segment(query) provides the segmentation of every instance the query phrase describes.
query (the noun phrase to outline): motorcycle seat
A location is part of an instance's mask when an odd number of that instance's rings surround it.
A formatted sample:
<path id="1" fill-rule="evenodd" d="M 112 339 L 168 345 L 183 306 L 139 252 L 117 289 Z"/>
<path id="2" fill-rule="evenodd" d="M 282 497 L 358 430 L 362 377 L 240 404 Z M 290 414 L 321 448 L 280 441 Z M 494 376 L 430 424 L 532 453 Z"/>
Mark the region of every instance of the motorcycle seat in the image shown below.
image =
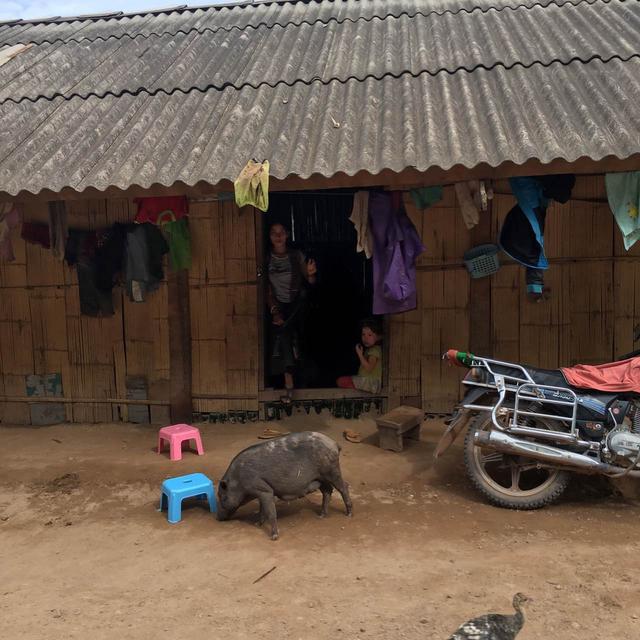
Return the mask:
<path id="1" fill-rule="evenodd" d="M 523 365 L 524 368 L 535 382 L 542 385 L 552 386 L 564 388 L 571 388 L 561 371 L 558 369 L 544 369 Z M 522 371 L 518 369 L 510 367 L 493 365 L 493 369 L 498 373 L 511 376 L 522 379 L 523 377 Z"/>
<path id="2" fill-rule="evenodd" d="M 557 369 L 544 369 L 523 365 L 535 383 L 542 385 L 564 388 L 573 390 L 578 396 L 588 396 L 598 400 L 607 405 L 621 394 L 580 388 L 570 385 L 565 378 L 561 370 Z M 497 372 L 518 377 L 522 377 L 522 373 L 517 369 L 505 367 L 499 367 Z"/>

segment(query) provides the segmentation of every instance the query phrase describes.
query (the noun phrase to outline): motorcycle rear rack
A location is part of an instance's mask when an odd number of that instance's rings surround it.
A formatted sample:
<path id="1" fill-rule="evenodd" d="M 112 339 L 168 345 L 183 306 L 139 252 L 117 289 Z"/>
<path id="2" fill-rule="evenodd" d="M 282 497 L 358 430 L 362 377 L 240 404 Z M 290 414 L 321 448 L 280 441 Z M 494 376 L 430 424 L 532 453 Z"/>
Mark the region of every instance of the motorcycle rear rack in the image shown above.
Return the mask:
<path id="1" fill-rule="evenodd" d="M 572 389 L 536 383 L 523 366 L 486 358 L 476 358 L 472 360 L 471 368 L 484 368 L 493 376 L 494 384 L 475 382 L 471 380 L 463 380 L 464 385 L 482 387 L 496 390 L 498 394 L 498 402 L 491 406 L 468 404 L 463 405 L 464 409 L 490 412 L 493 425 L 497 430 L 525 435 L 533 435 L 547 439 L 559 440 L 567 442 L 578 442 L 579 438 L 577 426 L 578 396 Z M 523 402 L 533 402 L 543 406 L 563 406 L 571 408 L 571 416 L 561 416 L 539 411 L 531 411 L 521 408 Z M 565 430 L 542 430 L 531 427 L 524 422 L 528 418 L 537 418 L 569 425 L 569 433 Z M 514 395 L 514 405 L 508 425 L 501 424 L 498 419 L 508 394 Z M 522 377 L 498 373 L 490 365 L 496 365 L 518 370 L 522 373 Z M 558 399 L 558 396 L 567 396 L 571 399 Z M 547 397 L 547 392 L 556 397 Z"/>

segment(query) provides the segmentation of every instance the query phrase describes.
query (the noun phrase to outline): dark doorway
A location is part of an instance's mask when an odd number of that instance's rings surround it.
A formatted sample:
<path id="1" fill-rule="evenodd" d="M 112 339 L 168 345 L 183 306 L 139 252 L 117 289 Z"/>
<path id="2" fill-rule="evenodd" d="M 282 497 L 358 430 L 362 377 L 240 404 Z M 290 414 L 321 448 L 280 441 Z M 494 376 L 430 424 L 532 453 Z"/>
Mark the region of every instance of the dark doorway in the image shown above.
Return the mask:
<path id="1" fill-rule="evenodd" d="M 269 209 L 265 217 L 264 236 L 265 257 L 270 256 L 269 227 L 277 222 L 289 229 L 291 246 L 302 251 L 308 259 L 316 260 L 318 272 L 316 285 L 309 287 L 301 325 L 302 359 L 296 379 L 296 387 L 334 388 L 338 376 L 356 374 L 359 363 L 353 347 L 359 342 L 361 320 L 371 315 L 373 290 L 371 261 L 366 259 L 363 253 L 356 253 L 356 231 L 349 219 L 353 203 L 353 192 L 329 191 L 322 192 L 287 194 L 270 193 Z M 266 385 L 281 387 L 282 381 L 272 376 L 269 370 L 270 344 L 266 339 L 265 358 Z M 265 315 L 265 337 L 270 335 L 269 319 Z"/>

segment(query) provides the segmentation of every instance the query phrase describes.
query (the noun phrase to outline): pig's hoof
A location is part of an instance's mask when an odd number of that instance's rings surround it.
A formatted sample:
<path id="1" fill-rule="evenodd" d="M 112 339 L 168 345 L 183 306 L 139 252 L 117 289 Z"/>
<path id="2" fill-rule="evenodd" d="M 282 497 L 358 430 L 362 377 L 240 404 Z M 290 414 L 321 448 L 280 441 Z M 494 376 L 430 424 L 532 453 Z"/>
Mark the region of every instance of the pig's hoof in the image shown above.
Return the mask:
<path id="1" fill-rule="evenodd" d="M 353 511 L 348 511 L 346 514 L 347 517 L 352 518 L 353 516 Z"/>
<path id="2" fill-rule="evenodd" d="M 320 512 L 318 515 L 319 518 L 325 518 L 329 515 L 328 514 L 324 512 Z"/>
<path id="3" fill-rule="evenodd" d="M 277 533 L 275 533 L 271 535 L 271 540 L 274 541 L 278 540 L 279 536 Z"/>

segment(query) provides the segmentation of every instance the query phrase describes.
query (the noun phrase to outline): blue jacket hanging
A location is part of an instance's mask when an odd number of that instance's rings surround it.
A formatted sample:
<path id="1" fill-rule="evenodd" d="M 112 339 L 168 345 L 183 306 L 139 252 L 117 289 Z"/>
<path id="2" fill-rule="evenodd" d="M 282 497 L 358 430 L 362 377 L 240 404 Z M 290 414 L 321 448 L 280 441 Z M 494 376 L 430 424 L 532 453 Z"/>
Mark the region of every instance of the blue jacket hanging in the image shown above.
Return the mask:
<path id="1" fill-rule="evenodd" d="M 527 292 L 536 295 L 541 295 L 543 287 L 542 271 L 548 269 L 549 265 L 544 249 L 544 234 L 547 208 L 551 198 L 563 203 L 569 200 L 576 176 L 568 175 L 510 178 L 509 183 L 518 203 L 509 211 L 500 232 L 499 243 L 501 249 L 516 261 L 527 267 Z"/>

